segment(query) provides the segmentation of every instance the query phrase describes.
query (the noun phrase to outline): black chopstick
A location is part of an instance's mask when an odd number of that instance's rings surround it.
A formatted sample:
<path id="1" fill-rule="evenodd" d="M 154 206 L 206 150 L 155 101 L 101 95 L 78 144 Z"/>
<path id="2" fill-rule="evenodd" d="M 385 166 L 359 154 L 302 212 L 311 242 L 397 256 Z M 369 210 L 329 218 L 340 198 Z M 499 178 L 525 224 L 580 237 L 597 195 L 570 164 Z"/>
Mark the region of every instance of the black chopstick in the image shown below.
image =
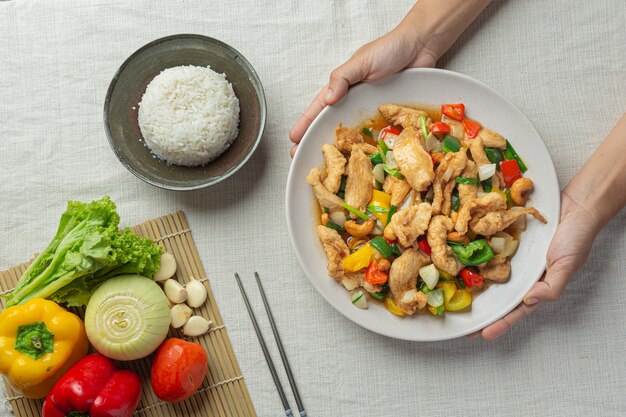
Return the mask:
<path id="1" fill-rule="evenodd" d="M 258 339 L 274 382 L 282 403 L 287 417 L 292 417 L 293 415 L 286 396 L 278 376 L 272 359 L 267 348 L 265 341 L 261 333 L 253 311 L 250 305 L 247 295 L 239 277 L 238 273 L 235 273 L 235 277 L 251 320 Z"/>
<path id="2" fill-rule="evenodd" d="M 259 274 L 255 271 L 255 276 L 257 285 L 261 294 L 262 299 L 271 327 L 287 376 L 290 385 L 296 401 L 299 412 L 301 417 L 306 417 L 307 415 L 303 405 L 291 370 L 290 365 L 283 347 L 281 339 L 275 324 L 275 322 L 270 308 L 262 285 L 260 279 Z"/>

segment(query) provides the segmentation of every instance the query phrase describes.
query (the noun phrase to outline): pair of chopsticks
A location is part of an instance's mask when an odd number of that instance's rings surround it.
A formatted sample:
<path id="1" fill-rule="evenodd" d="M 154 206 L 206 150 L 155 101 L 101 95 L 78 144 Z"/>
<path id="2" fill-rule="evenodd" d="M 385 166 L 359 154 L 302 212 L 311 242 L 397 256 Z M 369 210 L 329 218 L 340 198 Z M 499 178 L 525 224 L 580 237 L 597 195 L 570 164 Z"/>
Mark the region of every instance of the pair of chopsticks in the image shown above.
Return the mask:
<path id="1" fill-rule="evenodd" d="M 235 277 L 258 339 L 277 390 L 285 411 L 286 417 L 293 417 L 293 413 L 289 404 L 272 359 L 267 348 L 266 343 L 262 334 L 246 293 L 238 273 L 235 273 Z M 308 417 L 303 405 L 285 352 L 270 308 L 258 273 L 255 272 L 255 277 L 271 327 L 289 383 L 291 387 L 301 417 Z"/>

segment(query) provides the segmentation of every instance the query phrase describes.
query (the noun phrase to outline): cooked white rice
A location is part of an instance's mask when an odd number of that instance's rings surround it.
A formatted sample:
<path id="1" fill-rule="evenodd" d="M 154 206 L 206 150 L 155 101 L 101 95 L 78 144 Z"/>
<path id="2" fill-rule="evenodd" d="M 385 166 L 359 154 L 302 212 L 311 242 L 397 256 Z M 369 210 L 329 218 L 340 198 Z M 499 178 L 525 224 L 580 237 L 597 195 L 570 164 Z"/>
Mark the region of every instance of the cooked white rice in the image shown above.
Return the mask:
<path id="1" fill-rule="evenodd" d="M 156 156 L 172 164 L 191 166 L 203 165 L 216 158 L 228 148 L 237 136 L 240 107 L 231 85 L 223 74 L 219 74 L 207 67 L 189 66 L 179 66 L 164 70 L 149 83 L 139 105 L 138 118 L 139 126 L 146 144 Z"/>

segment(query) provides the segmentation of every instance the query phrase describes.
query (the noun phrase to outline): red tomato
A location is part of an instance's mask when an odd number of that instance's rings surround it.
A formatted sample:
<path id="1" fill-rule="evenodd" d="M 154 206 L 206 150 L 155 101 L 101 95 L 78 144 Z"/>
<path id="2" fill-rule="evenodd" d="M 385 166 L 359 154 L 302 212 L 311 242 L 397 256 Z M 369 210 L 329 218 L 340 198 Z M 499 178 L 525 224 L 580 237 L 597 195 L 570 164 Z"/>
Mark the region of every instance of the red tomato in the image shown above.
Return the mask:
<path id="1" fill-rule="evenodd" d="M 176 338 L 169 338 L 164 341 L 157 350 L 151 369 L 151 383 L 153 390 L 157 397 L 164 401 L 171 402 L 176 402 L 184 400 L 194 394 L 201 385 L 206 375 L 208 368 L 208 355 L 202 346 Z"/>
<path id="2" fill-rule="evenodd" d="M 476 272 L 475 272 L 468 268 L 461 269 L 461 278 L 464 284 L 468 287 L 478 287 L 482 286 L 484 281 L 483 276 Z"/>
<path id="3" fill-rule="evenodd" d="M 447 116 L 453 119 L 458 121 L 462 121 L 464 117 L 464 104 L 459 103 L 457 104 L 442 104 L 442 113 Z"/>
<path id="4" fill-rule="evenodd" d="M 516 160 L 508 160 L 500 162 L 501 172 L 506 183 L 507 187 L 510 187 L 514 181 L 522 177 L 522 173 Z"/>
<path id="5" fill-rule="evenodd" d="M 449 125 L 443 122 L 437 122 L 432 125 L 430 129 L 431 133 L 436 134 L 442 134 L 442 135 L 450 133 L 450 129 Z"/>
<path id="6" fill-rule="evenodd" d="M 462 121 L 462 124 L 466 133 L 468 137 L 472 139 L 476 137 L 481 128 L 481 125 L 477 122 L 473 120 L 468 118 L 464 118 Z"/>
<path id="7" fill-rule="evenodd" d="M 418 241 L 418 247 L 425 253 L 429 256 L 431 256 L 432 251 L 431 248 L 426 239 L 423 239 Z"/>
<path id="8" fill-rule="evenodd" d="M 388 134 L 398 135 L 402 132 L 400 130 L 392 126 L 387 126 L 381 130 L 379 134 L 379 139 L 383 141 Z"/>
<path id="9" fill-rule="evenodd" d="M 375 285 L 379 284 L 383 284 L 388 281 L 388 276 L 385 272 L 378 270 L 378 262 L 372 260 L 369 265 L 366 271 L 366 275 L 365 277 L 367 282 Z"/>

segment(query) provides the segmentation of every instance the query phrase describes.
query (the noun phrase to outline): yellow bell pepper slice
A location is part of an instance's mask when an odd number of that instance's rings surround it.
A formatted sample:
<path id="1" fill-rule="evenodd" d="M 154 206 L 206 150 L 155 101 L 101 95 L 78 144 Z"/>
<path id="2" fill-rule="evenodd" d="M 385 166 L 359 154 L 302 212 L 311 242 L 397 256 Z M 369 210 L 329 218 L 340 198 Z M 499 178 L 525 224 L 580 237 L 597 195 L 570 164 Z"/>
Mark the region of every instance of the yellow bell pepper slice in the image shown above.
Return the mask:
<path id="1" fill-rule="evenodd" d="M 444 293 L 444 305 L 446 310 L 451 311 L 456 311 L 461 310 L 469 306 L 472 302 L 472 298 L 471 294 L 468 290 L 464 289 L 457 289 L 449 300 L 445 300 L 445 290 Z"/>
<path id="2" fill-rule="evenodd" d="M 346 271 L 355 272 L 367 267 L 372 259 L 372 258 L 377 251 L 373 247 L 368 244 L 365 244 L 358 249 L 353 253 L 343 259 L 342 264 L 343 267 Z"/>
<path id="3" fill-rule="evenodd" d="M 396 315 L 402 317 L 406 315 L 406 313 L 396 304 L 395 300 L 391 297 L 386 297 L 384 301 L 384 305 L 387 310 Z"/>
<path id="4" fill-rule="evenodd" d="M 87 353 L 88 343 L 83 322 L 79 317 L 67 311 L 54 302 L 36 297 L 23 305 L 11 307 L 0 313 L 0 372 L 9 382 L 14 390 L 31 399 L 42 398 L 46 396 L 61 376 L 77 361 Z"/>
<path id="5" fill-rule="evenodd" d="M 457 289 L 456 285 L 454 283 L 444 282 L 437 285 L 437 286 L 443 289 L 444 299 L 444 305 L 452 298 Z"/>
<path id="6" fill-rule="evenodd" d="M 368 205 L 369 206 L 371 205 L 389 210 L 391 206 L 391 195 L 381 191 L 373 189 L 372 197 Z M 387 224 L 388 212 L 382 213 L 374 212 L 373 214 L 385 227 Z"/>

